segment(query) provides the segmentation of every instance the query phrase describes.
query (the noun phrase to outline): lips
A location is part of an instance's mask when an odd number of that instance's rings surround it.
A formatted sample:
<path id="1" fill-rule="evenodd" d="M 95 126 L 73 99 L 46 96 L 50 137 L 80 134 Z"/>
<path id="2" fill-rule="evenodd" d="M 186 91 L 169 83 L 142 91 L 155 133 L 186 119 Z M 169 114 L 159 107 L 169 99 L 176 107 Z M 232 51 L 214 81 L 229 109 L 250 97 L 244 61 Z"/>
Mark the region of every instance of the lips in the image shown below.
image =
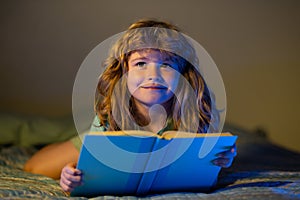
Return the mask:
<path id="1" fill-rule="evenodd" d="M 145 85 L 141 86 L 141 88 L 148 89 L 159 90 L 163 90 L 168 88 L 164 86 L 159 84 L 147 84 L 149 85 Z"/>

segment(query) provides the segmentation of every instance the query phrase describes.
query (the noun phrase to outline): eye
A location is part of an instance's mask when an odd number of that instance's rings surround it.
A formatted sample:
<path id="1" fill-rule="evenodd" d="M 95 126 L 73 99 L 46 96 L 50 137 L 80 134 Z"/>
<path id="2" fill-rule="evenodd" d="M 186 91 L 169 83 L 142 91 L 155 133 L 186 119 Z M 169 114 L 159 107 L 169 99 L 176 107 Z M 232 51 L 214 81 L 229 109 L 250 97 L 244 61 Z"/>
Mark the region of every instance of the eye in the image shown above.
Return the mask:
<path id="1" fill-rule="evenodd" d="M 171 64 L 167 63 L 162 63 L 161 67 L 164 68 L 173 68 Z"/>
<path id="2" fill-rule="evenodd" d="M 142 61 L 138 62 L 135 64 L 135 66 L 140 67 L 145 67 L 147 63 Z"/>

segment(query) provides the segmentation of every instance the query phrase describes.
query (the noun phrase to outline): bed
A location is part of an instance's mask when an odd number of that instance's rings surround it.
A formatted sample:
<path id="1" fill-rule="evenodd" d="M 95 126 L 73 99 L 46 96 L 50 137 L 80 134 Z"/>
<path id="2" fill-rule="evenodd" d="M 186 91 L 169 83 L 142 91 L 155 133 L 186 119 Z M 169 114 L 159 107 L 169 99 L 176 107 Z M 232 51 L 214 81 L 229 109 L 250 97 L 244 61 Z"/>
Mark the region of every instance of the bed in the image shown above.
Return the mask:
<path id="1" fill-rule="evenodd" d="M 164 199 L 269 199 L 300 199 L 300 153 L 293 152 L 273 144 L 268 139 L 268 134 L 261 130 L 251 132 L 237 126 L 226 123 L 223 131 L 229 131 L 239 136 L 237 144 L 238 154 L 232 166 L 221 171 L 218 182 L 215 188 L 210 193 L 194 192 L 196 193 L 186 192 L 150 195 L 142 197 L 128 196 L 99 196 L 90 199 Z M 22 116 L 11 114 L 0 114 L 0 199 L 89 199 L 85 197 L 70 197 L 60 189 L 58 181 L 44 176 L 27 173 L 22 170 L 24 164 L 31 155 L 44 145 L 54 142 L 66 140 L 74 134 L 74 128 L 72 122 L 72 118 L 68 116 L 60 119 Z"/>

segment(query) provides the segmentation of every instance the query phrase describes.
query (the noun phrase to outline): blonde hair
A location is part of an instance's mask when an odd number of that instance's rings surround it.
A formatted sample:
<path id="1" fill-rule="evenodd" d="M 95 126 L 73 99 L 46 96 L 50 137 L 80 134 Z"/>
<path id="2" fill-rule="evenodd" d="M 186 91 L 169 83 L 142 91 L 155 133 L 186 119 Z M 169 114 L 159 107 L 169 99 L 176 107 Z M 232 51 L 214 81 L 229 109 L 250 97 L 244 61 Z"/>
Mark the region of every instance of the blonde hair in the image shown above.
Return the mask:
<path id="1" fill-rule="evenodd" d="M 205 132 L 212 132 L 217 129 L 209 129 L 210 125 L 218 117 L 213 117 L 212 112 L 212 106 L 214 106 L 211 100 L 211 95 L 203 78 L 197 68 L 198 62 L 196 54 L 194 49 L 176 26 L 170 23 L 149 19 L 134 22 L 113 46 L 105 63 L 106 68 L 99 79 L 95 99 L 95 110 L 100 121 L 100 125 L 105 127 L 109 130 L 115 131 L 116 130 L 139 129 L 142 122 L 141 118 L 135 110 L 131 95 L 127 88 L 126 80 L 123 76 L 128 70 L 128 59 L 132 52 L 149 49 L 153 49 L 159 51 L 165 56 L 172 59 L 179 65 L 179 71 L 182 76 L 180 83 L 181 87 L 177 87 L 176 96 L 172 98 L 171 116 L 167 116 L 172 119 L 175 130 Z M 195 96 L 197 102 L 193 102 L 191 96 Z M 188 84 L 182 84 L 186 80 Z"/>

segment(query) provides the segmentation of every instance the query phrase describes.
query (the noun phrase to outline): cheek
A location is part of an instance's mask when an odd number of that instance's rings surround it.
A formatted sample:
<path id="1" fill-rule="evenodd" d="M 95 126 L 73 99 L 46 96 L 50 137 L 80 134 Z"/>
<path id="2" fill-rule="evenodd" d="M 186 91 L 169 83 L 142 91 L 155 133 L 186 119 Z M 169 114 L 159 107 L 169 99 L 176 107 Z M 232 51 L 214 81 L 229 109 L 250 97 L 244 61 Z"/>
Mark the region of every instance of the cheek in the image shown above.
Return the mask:
<path id="1" fill-rule="evenodd" d="M 135 74 L 135 73 L 128 72 L 127 75 L 127 86 L 130 93 L 133 94 L 134 92 L 137 88 L 140 81 L 139 80 Z"/>
<path id="2" fill-rule="evenodd" d="M 132 84 L 129 82 L 127 82 L 127 86 L 128 90 L 130 93 L 132 95 L 136 89 L 136 87 Z"/>
<path id="3" fill-rule="evenodd" d="M 174 74 L 172 75 L 167 78 L 166 79 L 167 82 L 169 86 L 172 90 L 173 91 L 175 91 L 178 85 L 179 81 L 179 76 L 178 74 Z"/>

